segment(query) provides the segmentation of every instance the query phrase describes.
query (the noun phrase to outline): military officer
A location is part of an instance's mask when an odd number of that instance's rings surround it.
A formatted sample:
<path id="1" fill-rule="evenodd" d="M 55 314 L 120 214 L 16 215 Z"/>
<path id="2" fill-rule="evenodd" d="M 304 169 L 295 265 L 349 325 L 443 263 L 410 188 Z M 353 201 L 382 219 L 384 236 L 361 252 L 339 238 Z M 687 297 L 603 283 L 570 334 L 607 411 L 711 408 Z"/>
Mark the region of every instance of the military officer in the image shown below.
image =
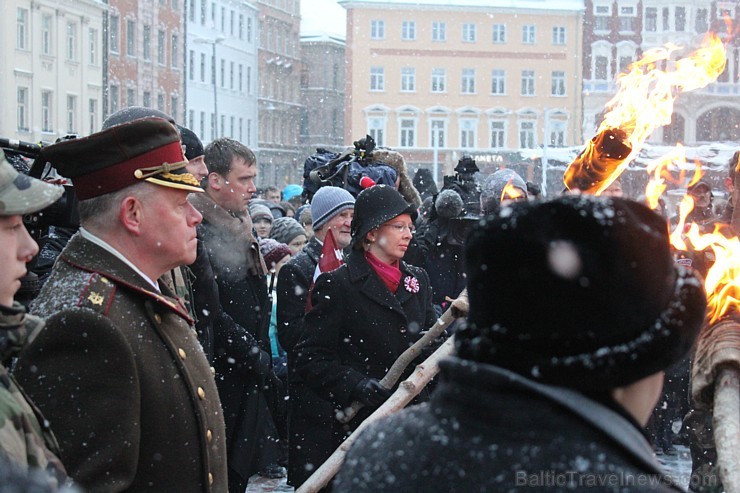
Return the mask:
<path id="1" fill-rule="evenodd" d="M 114 126 L 88 137 L 59 143 L 45 148 L 40 158 L 49 161 L 61 175 L 72 179 L 79 201 L 81 228 L 64 249 L 32 310 L 47 320 L 47 326 L 20 357 L 15 375 L 58 432 L 61 458 L 71 476 L 89 492 L 227 492 L 227 479 L 223 415 L 213 376 L 185 307 L 158 279 L 169 270 L 196 260 L 196 226 L 202 218 L 186 199 L 191 192 L 202 192 L 196 179 L 187 170 L 177 129 L 164 119 L 150 118 Z"/>

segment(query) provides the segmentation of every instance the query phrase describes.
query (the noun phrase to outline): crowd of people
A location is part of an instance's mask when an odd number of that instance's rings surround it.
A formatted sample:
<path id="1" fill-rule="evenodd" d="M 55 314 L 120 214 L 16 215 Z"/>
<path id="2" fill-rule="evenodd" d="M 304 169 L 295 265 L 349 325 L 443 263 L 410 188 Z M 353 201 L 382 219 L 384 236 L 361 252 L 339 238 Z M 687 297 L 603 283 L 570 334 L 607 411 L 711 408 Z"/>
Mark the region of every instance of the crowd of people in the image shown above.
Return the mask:
<path id="1" fill-rule="evenodd" d="M 244 492 L 251 476 L 287 477 L 287 484 L 298 488 L 396 388 L 380 382 L 398 357 L 428 330 L 465 288 L 470 296 L 470 311 L 424 349 L 400 380 L 449 337 L 455 337 L 455 355 L 443 363 L 441 375 L 418 395 L 410 408 L 366 430 L 353 447 L 339 475 L 324 491 L 494 491 L 533 487 L 560 489 L 620 478 L 606 489 L 668 491 L 675 487 L 656 462 L 646 425 L 659 450 L 669 450 L 676 435 L 671 426 L 685 414 L 660 412 L 660 399 L 681 400 L 688 382 L 683 367 L 703 321 L 706 302 L 700 275 L 686 262 L 676 262 L 668 240 L 667 218 L 624 196 L 618 180 L 600 197 L 571 194 L 540 201 L 539 188 L 509 169 L 498 170 L 479 182 L 476 161 L 464 156 L 440 191 L 427 172 L 410 177 L 401 153 L 378 148 L 375 158 L 396 171 L 395 185 L 370 185 L 355 195 L 340 186 L 322 185 L 309 199 L 299 185 L 260 188 L 256 155 L 239 141 L 220 137 L 204 147 L 196 135 L 156 109 L 129 108 L 110 117 L 99 133 L 46 146 L 37 158 L 74 186 L 80 227 L 48 229 L 38 239 L 48 254 L 38 263 L 39 247 L 24 227 L 23 216 L 42 212 L 61 197 L 62 187 L 21 174 L 4 159 L 0 163 L 0 229 L 4 254 L 0 294 L 0 339 L 4 366 L 0 366 L 0 471 L 43 491 Z M 711 186 L 701 181 L 689 189 L 698 206 L 690 219 L 704 226 L 722 219 L 713 211 Z M 22 304 L 15 299 L 28 265 L 42 287 Z M 350 418 L 347 411 L 357 401 L 363 407 Z M 674 382 L 662 391 L 665 370 Z"/>

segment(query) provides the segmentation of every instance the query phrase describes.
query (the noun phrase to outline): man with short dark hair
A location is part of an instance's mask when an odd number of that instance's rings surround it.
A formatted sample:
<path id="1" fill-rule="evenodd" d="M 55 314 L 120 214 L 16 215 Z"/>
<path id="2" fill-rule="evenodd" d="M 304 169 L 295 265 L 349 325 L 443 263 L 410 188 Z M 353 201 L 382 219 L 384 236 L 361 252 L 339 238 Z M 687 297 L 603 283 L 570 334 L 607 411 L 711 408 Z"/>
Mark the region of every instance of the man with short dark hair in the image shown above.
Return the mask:
<path id="1" fill-rule="evenodd" d="M 47 319 L 47 326 L 21 355 L 16 368 L 16 377 L 56 429 L 61 457 L 71 477 L 90 492 L 146 491 L 225 492 L 227 483 L 224 419 L 213 375 L 200 346 L 185 306 L 158 279 L 167 271 L 196 260 L 196 226 L 202 218 L 187 199 L 190 192 L 203 192 L 195 178 L 187 171 L 177 128 L 163 119 L 150 118 L 121 124 L 84 138 L 66 141 L 45 148 L 39 158 L 49 161 L 61 175 L 72 179 L 79 202 L 81 227 L 62 252 L 33 307 L 35 313 Z"/>
<path id="2" fill-rule="evenodd" d="M 265 385 L 273 378 L 270 358 L 269 323 L 270 310 L 266 282 L 267 271 L 256 240 L 247 206 L 256 189 L 254 182 L 257 172 L 256 159 L 251 150 L 234 139 L 223 138 L 212 141 L 205 149 L 205 161 L 209 171 L 204 194 L 191 197 L 192 204 L 203 214 L 203 222 L 198 228 L 198 237 L 203 243 L 216 279 L 217 299 L 213 298 L 212 288 L 199 289 L 196 282 L 196 306 L 203 297 L 209 297 L 218 307 L 211 306 L 208 311 L 218 310 L 214 323 L 214 365 L 226 423 L 229 470 L 229 492 L 243 493 L 249 479 L 254 473 L 284 474 L 284 468 L 272 467 L 279 459 L 278 437 L 265 394 Z"/>

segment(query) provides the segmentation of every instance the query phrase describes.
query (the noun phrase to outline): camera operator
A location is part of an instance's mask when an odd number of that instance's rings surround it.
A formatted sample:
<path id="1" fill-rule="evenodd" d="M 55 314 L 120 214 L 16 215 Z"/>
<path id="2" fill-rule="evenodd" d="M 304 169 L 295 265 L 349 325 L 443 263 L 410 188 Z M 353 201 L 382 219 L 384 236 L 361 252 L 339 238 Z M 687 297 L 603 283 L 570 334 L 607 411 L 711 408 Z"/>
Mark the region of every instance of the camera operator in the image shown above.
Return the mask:
<path id="1" fill-rule="evenodd" d="M 481 172 L 472 156 L 466 154 L 462 156 L 454 170 L 455 176 L 444 176 L 443 190 L 454 190 L 461 197 L 466 211 L 473 213 L 477 213 L 479 208 L 480 187 L 476 178 L 476 173 Z"/>

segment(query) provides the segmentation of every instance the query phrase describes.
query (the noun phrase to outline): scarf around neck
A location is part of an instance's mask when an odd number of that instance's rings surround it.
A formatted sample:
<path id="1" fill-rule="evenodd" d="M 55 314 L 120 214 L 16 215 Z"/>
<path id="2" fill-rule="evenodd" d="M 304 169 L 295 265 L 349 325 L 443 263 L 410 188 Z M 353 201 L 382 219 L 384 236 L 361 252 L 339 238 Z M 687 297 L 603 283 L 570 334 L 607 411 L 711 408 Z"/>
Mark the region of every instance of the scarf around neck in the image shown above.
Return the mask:
<path id="1" fill-rule="evenodd" d="M 399 261 L 397 260 L 391 264 L 387 264 L 379 259 L 367 250 L 364 254 L 366 260 L 387 287 L 391 293 L 395 294 L 400 283 L 402 274 L 399 267 Z"/>

